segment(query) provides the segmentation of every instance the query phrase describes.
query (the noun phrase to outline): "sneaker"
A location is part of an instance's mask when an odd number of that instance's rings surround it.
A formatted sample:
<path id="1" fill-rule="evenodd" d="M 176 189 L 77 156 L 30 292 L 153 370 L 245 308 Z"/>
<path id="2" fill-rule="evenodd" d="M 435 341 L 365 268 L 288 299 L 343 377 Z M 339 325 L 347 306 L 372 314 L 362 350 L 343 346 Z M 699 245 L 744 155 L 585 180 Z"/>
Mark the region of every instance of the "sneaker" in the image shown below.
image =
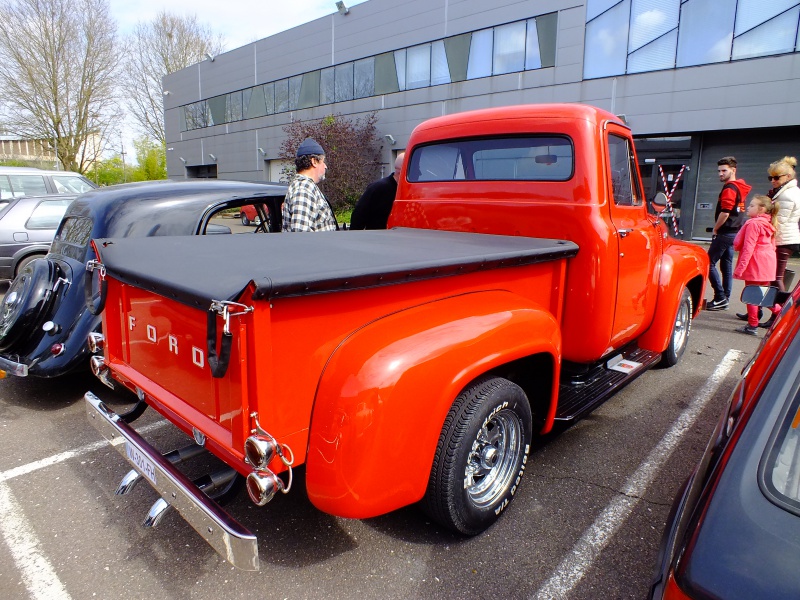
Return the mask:
<path id="1" fill-rule="evenodd" d="M 748 321 L 748 317 L 749 318 L 747 313 L 736 313 L 736 317 L 741 320 L 744 321 Z M 763 316 L 763 310 L 759 307 L 758 314 L 758 318 L 760 321 Z"/>
<path id="2" fill-rule="evenodd" d="M 758 336 L 758 326 L 752 326 L 748 324 L 741 328 L 736 329 L 737 332 L 753 336 Z"/>
<path id="3" fill-rule="evenodd" d="M 706 310 L 712 311 L 727 310 L 729 307 L 729 302 L 727 298 L 724 298 L 719 300 L 715 299 L 706 303 Z"/>

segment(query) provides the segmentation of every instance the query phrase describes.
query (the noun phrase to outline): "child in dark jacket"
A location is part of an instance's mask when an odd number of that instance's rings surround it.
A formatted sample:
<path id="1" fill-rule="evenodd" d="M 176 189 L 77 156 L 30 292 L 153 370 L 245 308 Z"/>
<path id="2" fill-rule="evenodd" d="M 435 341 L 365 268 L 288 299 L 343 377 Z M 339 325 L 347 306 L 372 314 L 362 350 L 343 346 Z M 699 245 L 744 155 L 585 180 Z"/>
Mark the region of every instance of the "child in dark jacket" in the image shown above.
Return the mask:
<path id="1" fill-rule="evenodd" d="M 740 252 L 734 272 L 734 279 L 743 279 L 746 285 L 768 286 L 774 280 L 777 267 L 775 234 L 776 230 L 773 204 L 769 197 L 757 194 L 750 202 L 747 209 L 748 219 L 741 228 L 734 239 L 734 249 Z M 759 306 L 747 304 L 748 324 L 736 331 L 750 335 L 757 335 L 759 319 L 758 314 Z"/>

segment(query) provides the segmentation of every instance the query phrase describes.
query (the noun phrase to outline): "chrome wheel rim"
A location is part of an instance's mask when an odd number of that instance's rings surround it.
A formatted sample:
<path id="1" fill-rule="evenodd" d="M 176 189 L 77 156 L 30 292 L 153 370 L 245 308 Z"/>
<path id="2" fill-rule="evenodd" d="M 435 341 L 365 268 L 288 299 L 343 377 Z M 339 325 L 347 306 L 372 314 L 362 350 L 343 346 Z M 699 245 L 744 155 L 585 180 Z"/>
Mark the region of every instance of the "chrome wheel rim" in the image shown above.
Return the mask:
<path id="1" fill-rule="evenodd" d="M 683 302 L 680 307 L 677 315 L 674 329 L 673 342 L 673 349 L 676 354 L 680 352 L 685 345 L 687 341 L 691 323 L 690 308 L 688 302 Z"/>
<path id="2" fill-rule="evenodd" d="M 516 474 L 516 463 L 521 450 L 523 427 L 521 421 L 515 413 L 509 410 L 501 410 L 485 421 L 475 438 L 468 456 L 464 479 L 464 488 L 472 502 L 478 506 L 486 506 L 491 504 L 507 490 L 510 482 Z"/>

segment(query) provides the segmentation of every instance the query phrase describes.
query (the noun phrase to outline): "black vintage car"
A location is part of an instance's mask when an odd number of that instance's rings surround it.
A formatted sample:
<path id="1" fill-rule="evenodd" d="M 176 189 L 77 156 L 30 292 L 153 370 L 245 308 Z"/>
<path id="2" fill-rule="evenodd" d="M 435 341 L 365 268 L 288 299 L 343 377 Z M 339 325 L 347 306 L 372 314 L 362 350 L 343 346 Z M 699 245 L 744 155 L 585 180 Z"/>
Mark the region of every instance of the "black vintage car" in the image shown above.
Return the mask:
<path id="1" fill-rule="evenodd" d="M 743 600 L 796 598 L 800 596 L 800 286 L 790 294 L 778 294 L 778 302 L 784 308 L 744 371 L 701 460 L 677 497 L 667 524 L 649 598 L 653 600 Z M 772 306 L 772 301 L 765 301 L 762 306 Z"/>
<path id="2" fill-rule="evenodd" d="M 98 238 L 230 234 L 237 228 L 252 235 L 253 229 L 239 226 L 240 208 L 248 204 L 258 213 L 260 224 L 254 232 L 280 231 L 280 209 L 287 187 L 280 184 L 239 182 L 215 180 L 145 182 L 109 187 L 88 192 L 75 200 L 64 215 L 47 256 L 27 264 L 11 284 L 0 305 L 0 375 L 56 377 L 81 367 L 88 367 L 89 354 L 86 341 L 89 334 L 100 329 L 100 319 L 86 306 L 85 283 L 89 276 L 85 264 L 95 257 L 89 241 Z"/>

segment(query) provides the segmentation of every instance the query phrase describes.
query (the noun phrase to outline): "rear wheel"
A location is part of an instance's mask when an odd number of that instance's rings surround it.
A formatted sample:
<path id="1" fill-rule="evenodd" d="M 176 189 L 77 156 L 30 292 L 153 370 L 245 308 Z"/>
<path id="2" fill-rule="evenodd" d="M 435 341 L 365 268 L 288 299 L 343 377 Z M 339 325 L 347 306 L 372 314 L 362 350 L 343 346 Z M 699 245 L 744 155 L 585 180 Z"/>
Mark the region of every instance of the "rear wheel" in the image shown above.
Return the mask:
<path id="1" fill-rule="evenodd" d="M 34 254 L 25 257 L 18 263 L 15 269 L 14 276 L 17 277 L 22 270 L 29 264 L 38 258 L 42 258 L 46 255 L 42 254 Z"/>
<path id="2" fill-rule="evenodd" d="M 495 377 L 482 377 L 468 387 L 458 396 L 446 418 L 437 448 L 425 496 L 421 504 L 423 509 L 431 518 L 445 526 L 466 535 L 476 535 L 494 523 L 513 498 L 524 472 L 532 435 L 532 417 L 528 399 L 520 387 L 506 379 Z"/>
<path id="3" fill-rule="evenodd" d="M 669 367 L 676 365 L 685 351 L 687 346 L 691 328 L 693 303 L 689 290 L 684 288 L 681 297 L 668 347 L 662 354 L 661 365 Z"/>
<path id="4" fill-rule="evenodd" d="M 249 226 L 250 222 L 248 218 L 244 212 L 241 212 L 241 222 L 243 226 Z"/>

